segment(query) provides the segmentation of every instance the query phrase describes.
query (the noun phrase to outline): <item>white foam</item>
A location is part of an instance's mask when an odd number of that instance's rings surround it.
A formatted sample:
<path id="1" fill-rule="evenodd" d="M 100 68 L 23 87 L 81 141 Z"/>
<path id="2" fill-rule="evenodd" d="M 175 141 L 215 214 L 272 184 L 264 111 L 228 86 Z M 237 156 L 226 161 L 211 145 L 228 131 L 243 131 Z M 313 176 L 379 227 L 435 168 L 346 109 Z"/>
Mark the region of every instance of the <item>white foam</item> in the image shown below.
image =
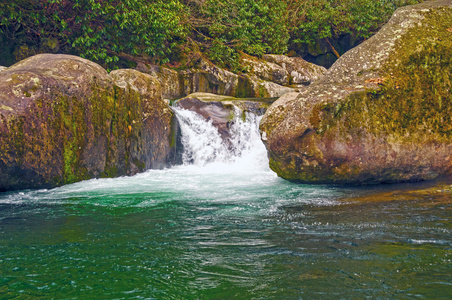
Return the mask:
<path id="1" fill-rule="evenodd" d="M 182 133 L 182 141 L 184 149 L 183 158 L 184 165 L 190 165 L 202 168 L 201 172 L 207 173 L 216 172 L 248 172 L 254 170 L 269 170 L 266 150 L 260 138 L 259 129 L 258 130 L 260 118 L 252 113 L 246 113 L 246 121 L 241 118 L 242 113 L 237 107 L 235 110 L 235 116 L 230 128 L 231 138 L 227 144 L 221 137 L 216 127 L 213 126 L 211 121 L 207 121 L 196 113 L 191 111 L 175 108 L 176 114 L 180 124 Z"/>

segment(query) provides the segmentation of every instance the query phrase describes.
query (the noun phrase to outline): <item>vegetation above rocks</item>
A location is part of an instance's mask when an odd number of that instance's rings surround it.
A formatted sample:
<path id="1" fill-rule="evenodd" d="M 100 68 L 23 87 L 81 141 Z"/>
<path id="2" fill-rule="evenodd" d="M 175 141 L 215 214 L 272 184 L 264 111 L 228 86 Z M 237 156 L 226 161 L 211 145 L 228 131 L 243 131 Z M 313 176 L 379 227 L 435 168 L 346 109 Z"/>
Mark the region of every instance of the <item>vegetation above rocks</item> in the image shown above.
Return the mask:
<path id="1" fill-rule="evenodd" d="M 0 5 L 0 42 L 2 46 L 0 64 L 9 65 L 33 54 L 47 52 L 77 54 L 111 68 L 127 66 L 140 61 L 158 63 L 169 63 L 172 67 L 188 66 L 202 55 L 219 65 L 237 71 L 241 69 L 239 58 L 241 54 L 260 56 L 266 53 L 290 53 L 302 56 L 313 56 L 328 52 L 337 56 L 371 35 L 386 21 L 397 7 L 422 2 L 418 0 L 387 0 L 383 1 L 357 0 L 338 1 L 334 0 L 155 0 L 130 0 L 126 1 L 110 0 L 99 1 L 85 0 L 5 0 Z"/>

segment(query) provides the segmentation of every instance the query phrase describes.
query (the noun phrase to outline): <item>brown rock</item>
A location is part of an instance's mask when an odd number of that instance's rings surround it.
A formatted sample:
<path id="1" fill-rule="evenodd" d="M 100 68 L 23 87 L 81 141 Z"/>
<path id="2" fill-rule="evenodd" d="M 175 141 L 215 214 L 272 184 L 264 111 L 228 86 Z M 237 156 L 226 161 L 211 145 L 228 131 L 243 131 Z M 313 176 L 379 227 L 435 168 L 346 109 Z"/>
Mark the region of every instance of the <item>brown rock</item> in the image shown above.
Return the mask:
<path id="1" fill-rule="evenodd" d="M 275 64 L 281 66 L 288 74 L 288 79 L 290 84 L 301 84 L 305 85 L 310 84 L 323 77 L 327 70 L 323 67 L 310 63 L 306 61 L 300 57 L 290 57 L 282 55 L 270 55 L 264 55 L 263 59 L 267 61 Z"/>
<path id="2" fill-rule="evenodd" d="M 222 102 L 214 101 L 202 101 L 197 98 L 191 96 L 181 99 L 177 102 L 177 106 L 184 109 L 196 112 L 204 118 L 211 121 L 213 126 L 215 126 L 223 139 L 226 140 L 230 139 L 230 135 L 229 128 L 234 117 L 234 113 L 231 106 L 227 107 Z"/>
<path id="3" fill-rule="evenodd" d="M 172 113 L 161 98 L 159 83 L 149 76 L 132 70 L 115 71 L 111 76 L 97 64 L 75 56 L 63 55 L 40 54 L 29 58 L 16 64 L 0 73 L 0 190 L 51 187 L 91 178 L 130 175 L 151 168 L 159 168 L 167 165 L 175 159 L 174 152 L 175 138 L 172 129 L 176 126 Z"/>
<path id="4" fill-rule="evenodd" d="M 388 23 L 375 36 L 343 55 L 328 71 L 325 76 L 300 92 L 298 96 L 286 95 L 277 100 L 267 111 L 261 122 L 261 129 L 269 154 L 271 167 L 279 176 L 293 181 L 315 183 L 346 183 L 357 184 L 427 180 L 452 173 L 452 143 L 451 139 L 452 125 L 452 102 L 450 90 L 450 83 L 452 43 L 447 29 L 452 23 L 452 0 L 427 2 L 398 9 Z"/>

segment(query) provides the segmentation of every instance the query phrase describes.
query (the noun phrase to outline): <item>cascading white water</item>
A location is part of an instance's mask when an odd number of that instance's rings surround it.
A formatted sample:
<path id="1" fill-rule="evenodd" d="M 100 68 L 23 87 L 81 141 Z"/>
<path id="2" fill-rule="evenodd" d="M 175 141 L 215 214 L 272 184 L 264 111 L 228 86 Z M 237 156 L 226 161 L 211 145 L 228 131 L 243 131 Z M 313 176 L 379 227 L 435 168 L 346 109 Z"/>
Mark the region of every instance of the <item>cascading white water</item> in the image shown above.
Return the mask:
<path id="1" fill-rule="evenodd" d="M 183 161 L 184 165 L 206 166 L 212 164 L 225 164 L 242 169 L 264 169 L 268 168 L 268 161 L 265 147 L 260 139 L 259 128 L 260 117 L 252 113 L 246 112 L 246 119 L 241 119 L 242 113 L 239 108 L 235 108 L 234 119 L 230 128 L 231 137 L 230 143 L 226 143 L 220 135 L 216 127 L 213 126 L 212 121 L 207 121 L 195 112 L 178 108 L 174 108 L 181 127 L 183 148 L 184 146 Z"/>

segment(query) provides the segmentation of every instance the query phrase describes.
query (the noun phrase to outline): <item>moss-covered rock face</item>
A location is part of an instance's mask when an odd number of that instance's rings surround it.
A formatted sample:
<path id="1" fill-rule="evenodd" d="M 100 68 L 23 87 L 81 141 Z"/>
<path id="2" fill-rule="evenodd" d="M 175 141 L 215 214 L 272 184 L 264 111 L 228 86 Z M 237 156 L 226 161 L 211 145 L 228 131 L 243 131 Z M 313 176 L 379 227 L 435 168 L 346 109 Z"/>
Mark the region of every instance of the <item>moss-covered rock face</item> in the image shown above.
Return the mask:
<path id="1" fill-rule="evenodd" d="M 91 178 L 130 175 L 146 169 L 163 167 L 175 160 L 175 149 L 171 143 L 174 139 L 175 120 L 171 111 L 161 98 L 161 89 L 159 83 L 148 75 L 131 70 L 119 70 L 110 75 L 97 64 L 74 56 L 42 54 L 28 58 L 0 72 L 0 191 L 15 189 L 51 187 Z"/>
<path id="2" fill-rule="evenodd" d="M 230 96 L 240 98 L 256 98 L 279 97 L 287 93 L 302 89 L 307 85 L 322 77 L 327 69 L 307 62 L 301 58 L 292 58 L 281 55 L 266 55 L 263 60 L 250 57 L 243 59 L 244 73 L 240 74 L 235 74 L 227 70 L 220 68 L 202 59 L 195 68 L 185 70 L 177 71 L 162 67 L 142 64 L 138 64 L 137 70 L 151 75 L 157 78 L 163 87 L 162 93 L 164 98 L 171 99 L 178 99 L 193 93 L 209 93 Z"/>
<path id="3" fill-rule="evenodd" d="M 452 173 L 452 95 L 452 54 L 452 0 L 427 2 L 398 9 L 388 23 L 375 36 L 342 56 L 328 71 L 326 75 L 296 96 L 281 98 L 269 108 L 261 123 L 261 130 L 269 152 L 271 168 L 284 178 L 294 181 L 320 183 L 350 183 L 355 184 L 427 180 Z"/>

